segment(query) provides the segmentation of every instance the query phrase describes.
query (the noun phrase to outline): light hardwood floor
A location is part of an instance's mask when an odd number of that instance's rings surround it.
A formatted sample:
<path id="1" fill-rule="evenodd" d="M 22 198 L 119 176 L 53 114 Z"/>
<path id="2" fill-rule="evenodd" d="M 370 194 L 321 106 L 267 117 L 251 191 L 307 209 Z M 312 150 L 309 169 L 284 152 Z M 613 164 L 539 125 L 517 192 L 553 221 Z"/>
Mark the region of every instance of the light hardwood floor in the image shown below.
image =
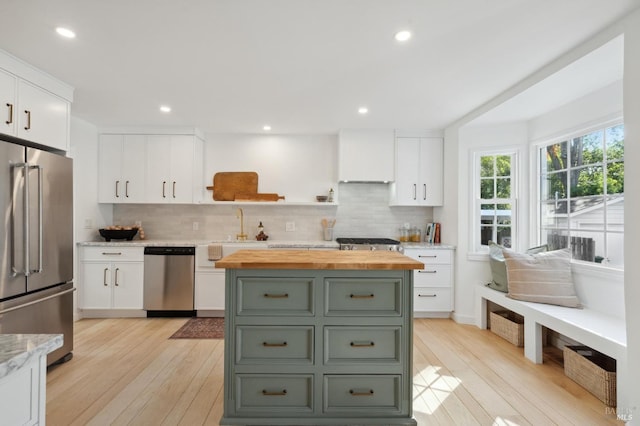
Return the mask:
<path id="1" fill-rule="evenodd" d="M 70 362 L 51 368 L 47 376 L 47 424 L 52 425 L 217 425 L 223 410 L 223 340 L 168 339 L 187 319 L 87 319 L 76 322 L 74 358 Z M 414 323 L 414 364 L 413 409 L 419 425 L 577 425 L 620 424 L 610 409 L 565 376 L 555 356 L 549 356 L 543 365 L 535 365 L 524 358 L 522 351 L 488 331 L 442 319 L 416 319 Z"/>

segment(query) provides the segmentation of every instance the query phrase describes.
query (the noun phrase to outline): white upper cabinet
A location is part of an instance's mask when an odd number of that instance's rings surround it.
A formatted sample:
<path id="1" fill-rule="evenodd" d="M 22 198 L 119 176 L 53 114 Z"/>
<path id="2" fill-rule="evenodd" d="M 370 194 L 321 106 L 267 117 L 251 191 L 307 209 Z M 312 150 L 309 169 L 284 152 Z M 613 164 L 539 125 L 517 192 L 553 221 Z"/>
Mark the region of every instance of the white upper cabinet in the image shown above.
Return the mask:
<path id="1" fill-rule="evenodd" d="M 144 135 L 105 135 L 100 135 L 99 146 L 99 169 L 98 198 L 100 203 L 141 203 L 145 201 L 145 163 L 146 141 Z"/>
<path id="2" fill-rule="evenodd" d="M 373 131 L 357 130 L 341 130 L 339 134 L 338 155 L 338 181 L 389 182 L 394 180 L 394 130 L 377 130 Z"/>
<path id="3" fill-rule="evenodd" d="M 196 136 L 186 135 L 149 135 L 147 141 L 146 194 L 146 203 L 193 203 L 202 201 L 200 195 L 202 191 L 198 191 L 198 185 L 202 186 L 203 153 L 202 142 Z"/>
<path id="4" fill-rule="evenodd" d="M 68 152 L 69 146 L 70 124 L 70 111 L 73 89 L 48 75 L 41 72 L 0 50 L 0 110 L 2 111 L 0 121 L 0 132 L 59 150 Z"/>
<path id="5" fill-rule="evenodd" d="M 390 205 L 417 206 L 439 206 L 443 204 L 443 139 L 434 137 L 397 137 L 396 142 L 396 150 L 395 154 L 396 164 L 395 182 L 391 187 Z"/>

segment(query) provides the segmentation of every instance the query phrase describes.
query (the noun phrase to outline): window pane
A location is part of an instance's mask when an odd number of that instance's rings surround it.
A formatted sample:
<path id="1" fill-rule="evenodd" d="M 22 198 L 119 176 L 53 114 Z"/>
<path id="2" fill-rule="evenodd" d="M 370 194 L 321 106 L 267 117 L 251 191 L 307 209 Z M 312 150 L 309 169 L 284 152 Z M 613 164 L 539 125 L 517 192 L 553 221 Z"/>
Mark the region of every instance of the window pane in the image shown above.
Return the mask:
<path id="1" fill-rule="evenodd" d="M 511 193 L 510 189 L 511 179 L 509 178 L 500 178 L 496 180 L 496 198 L 500 198 L 505 199 L 511 197 Z"/>
<path id="2" fill-rule="evenodd" d="M 624 232 L 624 196 L 616 195 L 607 197 L 607 231 L 617 231 Z"/>
<path id="3" fill-rule="evenodd" d="M 565 141 L 547 146 L 541 149 L 541 170 L 543 173 L 553 171 L 565 169 L 567 168 L 567 142 Z"/>
<path id="4" fill-rule="evenodd" d="M 481 166 L 480 175 L 482 177 L 493 177 L 494 175 L 494 157 L 492 156 L 482 156 L 480 159 Z"/>
<path id="5" fill-rule="evenodd" d="M 590 164 L 598 163 L 603 161 L 603 146 L 604 136 L 603 131 L 598 131 L 576 138 L 574 138 L 571 143 L 571 164 L 573 167 Z"/>
<path id="6" fill-rule="evenodd" d="M 607 165 L 607 194 L 624 194 L 624 162 L 613 162 L 608 164 Z"/>
<path id="7" fill-rule="evenodd" d="M 602 242 L 603 238 L 603 233 L 579 233 L 577 234 L 573 234 L 570 238 L 570 243 L 572 258 L 575 260 L 579 260 L 591 262 L 595 262 L 596 244 L 596 238 L 598 237 Z"/>
<path id="8" fill-rule="evenodd" d="M 624 159 L 624 125 L 619 125 L 606 129 L 606 137 L 607 160 Z"/>
<path id="9" fill-rule="evenodd" d="M 577 197 L 595 195 L 600 195 L 604 193 L 603 168 L 602 166 L 592 166 L 588 167 L 585 167 L 571 171 L 571 197 Z"/>
<path id="10" fill-rule="evenodd" d="M 480 192 L 481 190 L 481 199 L 493 199 L 495 194 L 494 193 L 494 179 L 482 179 L 480 183 L 481 185 Z"/>
<path id="11" fill-rule="evenodd" d="M 512 246 L 511 233 L 511 227 L 503 227 L 499 226 L 497 229 L 497 242 L 507 248 L 511 248 Z"/>
<path id="12" fill-rule="evenodd" d="M 493 241 L 495 240 L 493 236 L 493 227 L 491 226 L 481 226 L 481 245 L 488 245 L 489 241 Z"/>
<path id="13" fill-rule="evenodd" d="M 607 264 L 607 266 L 623 268 L 624 264 L 624 234 L 618 233 L 607 233 L 607 260 L 602 262 Z"/>
<path id="14" fill-rule="evenodd" d="M 541 238 L 542 243 L 548 245 L 548 249 L 549 251 L 567 248 L 569 243 L 568 234 L 566 231 L 546 231 L 542 233 Z"/>
<path id="15" fill-rule="evenodd" d="M 507 176 L 511 176 L 511 156 L 505 155 L 501 155 L 496 157 L 496 176 L 500 176 L 504 177 Z"/>
<path id="16" fill-rule="evenodd" d="M 568 221 L 567 218 L 567 201 L 561 201 L 557 202 L 549 202 L 541 203 L 540 213 L 541 217 L 541 227 L 562 228 L 567 228 Z"/>
<path id="17" fill-rule="evenodd" d="M 571 229 L 578 230 L 597 230 L 604 231 L 605 227 L 605 215 L 604 196 L 595 196 L 593 197 L 583 197 L 571 200 L 570 205 L 570 210 L 571 216 L 570 225 Z"/>
<path id="18" fill-rule="evenodd" d="M 541 176 L 541 196 L 543 200 L 548 200 L 563 199 L 567 197 L 566 185 L 567 179 L 567 172 L 561 172 Z"/>

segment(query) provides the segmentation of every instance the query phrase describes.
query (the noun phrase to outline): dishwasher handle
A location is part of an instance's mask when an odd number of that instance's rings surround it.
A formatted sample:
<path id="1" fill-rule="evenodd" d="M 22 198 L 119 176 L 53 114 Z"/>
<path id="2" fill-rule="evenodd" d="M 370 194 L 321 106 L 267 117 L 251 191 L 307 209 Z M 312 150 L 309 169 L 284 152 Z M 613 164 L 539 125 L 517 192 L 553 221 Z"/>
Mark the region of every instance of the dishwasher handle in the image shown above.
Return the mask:
<path id="1" fill-rule="evenodd" d="M 195 247 L 180 247 L 176 246 L 168 247 L 152 246 L 148 246 L 144 248 L 144 255 L 150 255 L 173 256 L 177 255 L 190 256 L 195 256 Z"/>

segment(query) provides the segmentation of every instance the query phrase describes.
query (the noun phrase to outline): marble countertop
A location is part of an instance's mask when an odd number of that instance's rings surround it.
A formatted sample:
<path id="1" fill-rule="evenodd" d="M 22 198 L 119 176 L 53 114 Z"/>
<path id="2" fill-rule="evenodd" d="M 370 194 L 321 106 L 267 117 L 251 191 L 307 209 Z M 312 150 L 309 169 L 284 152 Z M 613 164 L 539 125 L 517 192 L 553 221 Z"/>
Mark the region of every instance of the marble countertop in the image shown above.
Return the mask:
<path id="1" fill-rule="evenodd" d="M 0 334 L 0 380 L 13 372 L 18 370 L 33 360 L 49 353 L 62 346 L 63 342 L 63 334 Z"/>
<path id="2" fill-rule="evenodd" d="M 244 244 L 254 244 L 258 247 L 277 248 L 319 248 L 336 249 L 340 246 L 334 241 L 325 241 L 321 240 L 311 241 L 266 241 L 248 240 L 244 241 L 228 240 L 134 240 L 130 241 L 122 240 L 115 240 L 110 242 L 100 241 L 87 241 L 78 243 L 79 246 L 98 246 L 121 247 L 133 247 L 162 246 L 166 247 L 185 246 L 195 246 L 213 244 L 223 244 L 227 245 Z"/>
<path id="3" fill-rule="evenodd" d="M 403 242 L 402 245 L 405 249 L 430 249 L 455 250 L 455 246 L 451 245 L 443 244 L 434 244 L 423 242 Z"/>

